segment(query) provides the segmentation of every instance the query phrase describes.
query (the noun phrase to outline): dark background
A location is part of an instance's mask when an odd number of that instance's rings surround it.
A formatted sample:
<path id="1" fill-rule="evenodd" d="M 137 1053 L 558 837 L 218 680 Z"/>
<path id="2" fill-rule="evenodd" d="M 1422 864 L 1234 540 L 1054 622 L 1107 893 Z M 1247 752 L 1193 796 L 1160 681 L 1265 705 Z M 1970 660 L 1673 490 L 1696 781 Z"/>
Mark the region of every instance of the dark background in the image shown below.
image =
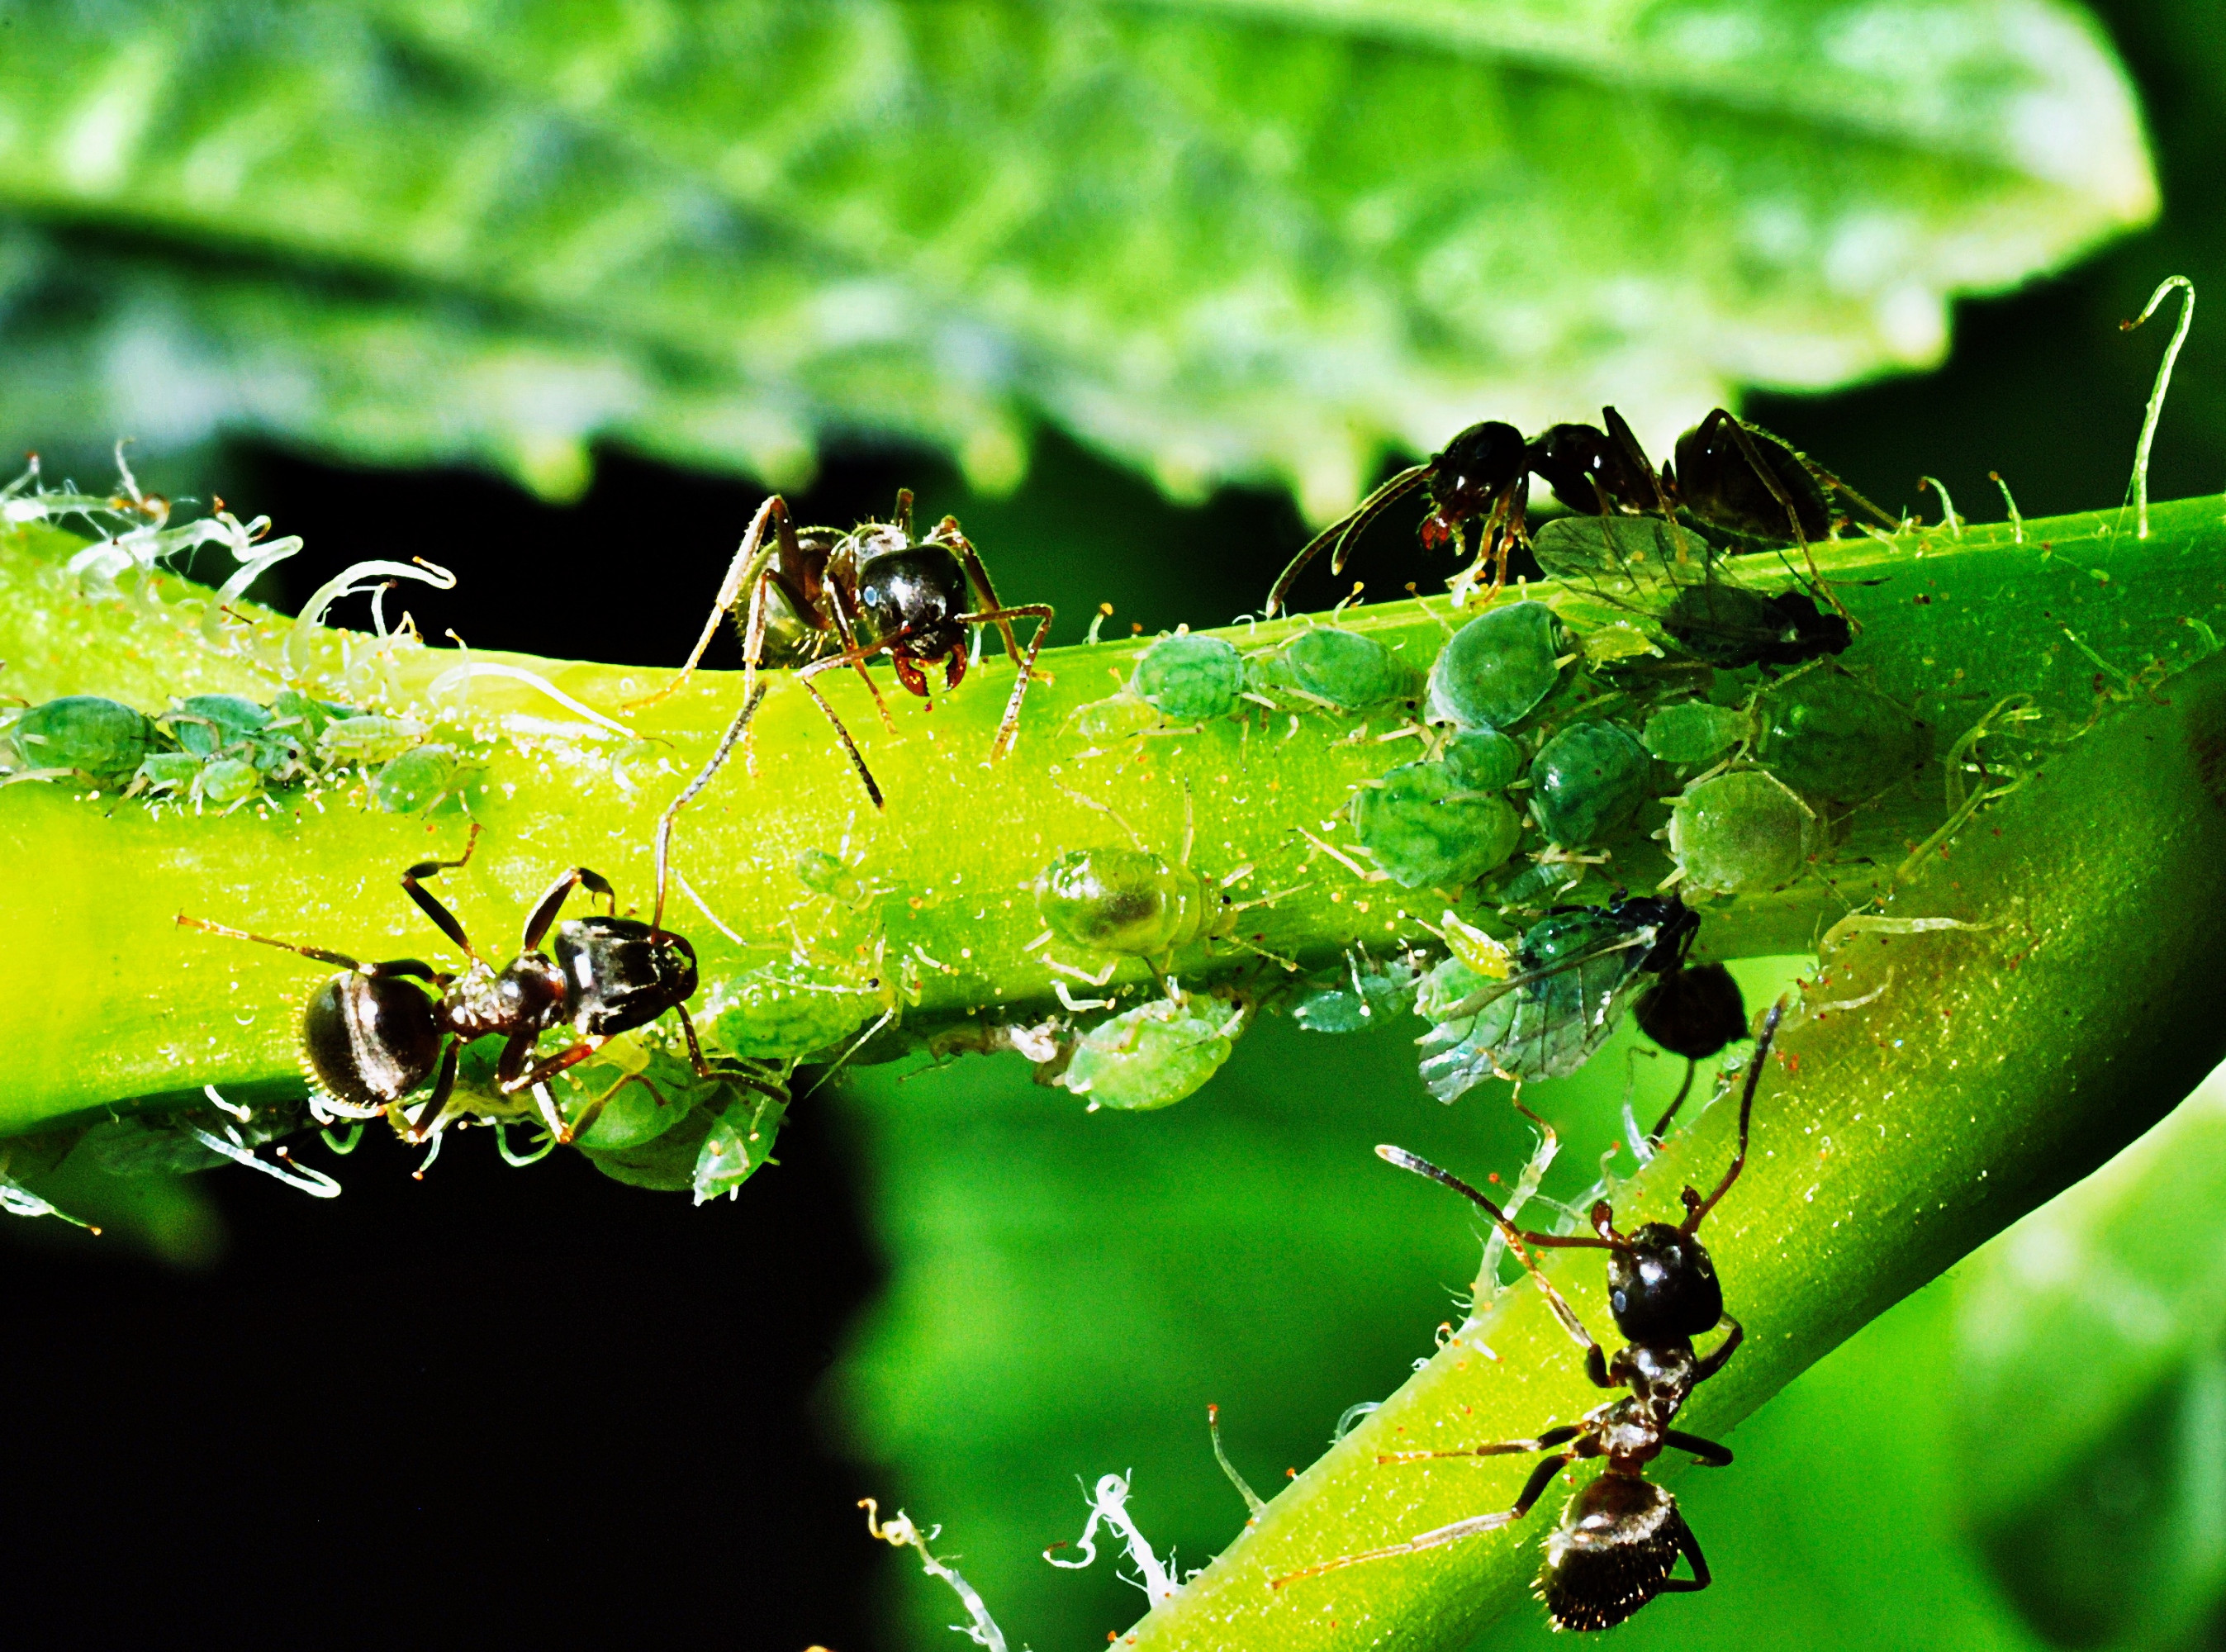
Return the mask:
<path id="1" fill-rule="evenodd" d="M 476 1134 L 457 1143 L 422 1183 L 398 1146 L 372 1141 L 341 1167 L 347 1196 L 321 1202 L 240 1172 L 201 1179 L 225 1236 L 213 1261 L 182 1273 L 47 1223 L 6 1223 L 6 1414 L 19 1420 L 7 1435 L 0 1528 L 1 1642 L 103 1646 L 185 1636 L 234 1644 L 676 1643 L 709 1634 L 770 1648 L 891 1649 L 865 1582 L 878 1560 L 852 1505 L 877 1477 L 824 1448 L 813 1393 L 880 1272 L 859 1219 L 857 1163 L 829 1108 L 798 1106 L 773 1170 L 713 1208 L 617 1185 L 569 1154 L 512 1172 Z M 2007 476 L 2028 517 L 2116 501 L 2170 314 L 2130 340 L 2116 331 L 2164 274 L 2226 275 L 2216 219 L 2178 207 L 2214 187 L 2226 63 L 2213 32 L 2126 5 L 2104 10 L 2148 101 L 2168 208 L 2163 223 L 2069 276 L 1958 308 L 1954 357 L 1939 372 L 1817 398 L 1752 397 L 1747 410 L 1887 505 L 1939 507 L 1914 491 L 1920 471 L 1941 477 L 1968 514 L 2000 515 L 1988 470 Z M 248 448 L 222 456 L 212 490 L 309 538 L 321 568 L 359 556 L 425 555 L 460 574 L 455 592 L 411 601 L 429 633 L 452 626 L 473 645 L 657 666 L 681 658 L 760 491 L 606 454 L 582 502 L 555 509 L 475 473 L 357 473 Z M 801 519 L 843 524 L 885 511 L 900 483 L 916 487 L 925 515 L 957 512 L 1011 600 L 1058 604 L 1057 642 L 1074 641 L 1100 600 L 1116 607 L 1109 630 L 1218 623 L 1256 604 L 1304 531 L 1282 495 L 1230 492 L 1187 511 L 1046 432 L 1027 486 L 1008 499 L 975 499 L 940 459 L 895 449 L 837 451 L 797 505 Z M 2155 454 L 2154 497 L 2213 492 L 2226 480 L 2226 371 L 2203 325 L 2190 340 Z M 1388 524 L 1357 569 L 1381 597 L 1449 571 Z M 1316 569 L 1297 606 L 1318 608 L 1342 594 Z M 734 663 L 731 632 L 709 663 Z"/>

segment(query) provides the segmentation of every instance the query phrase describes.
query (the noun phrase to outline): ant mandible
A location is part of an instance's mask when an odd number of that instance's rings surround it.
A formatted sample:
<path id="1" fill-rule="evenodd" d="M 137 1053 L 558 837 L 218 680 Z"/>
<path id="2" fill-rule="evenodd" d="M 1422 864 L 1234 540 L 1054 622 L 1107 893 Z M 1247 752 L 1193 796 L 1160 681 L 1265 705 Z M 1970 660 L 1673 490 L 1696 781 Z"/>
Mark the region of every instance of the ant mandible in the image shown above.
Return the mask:
<path id="1" fill-rule="evenodd" d="M 1544 478 L 1563 506 L 1582 515 L 1654 513 L 1675 520 L 1681 507 L 1694 519 L 1742 534 L 1768 536 L 1787 528 L 1824 589 L 1809 545 L 1833 531 L 1829 495 L 1838 494 L 1884 526 L 1897 525 L 1866 498 L 1778 438 L 1719 407 L 1678 438 L 1673 465 L 1656 469 L 1626 422 L 1611 407 L 1602 408 L 1604 429 L 1580 423 L 1556 423 L 1529 441 L 1511 424 L 1487 420 L 1464 429 L 1428 461 L 1399 473 L 1303 547 L 1279 576 L 1264 607 L 1269 618 L 1279 612 L 1296 576 L 1325 546 L 1332 547 L 1332 573 L 1341 574 L 1352 545 L 1387 507 L 1419 489 L 1431 507 L 1419 531 L 1425 549 L 1453 542 L 1466 554 L 1469 525 L 1481 520 L 1479 557 L 1494 562 L 1491 592 L 1504 585 L 1511 548 L 1528 540 L 1526 513 L 1530 475 Z"/>
<path id="2" fill-rule="evenodd" d="M 1610 1204 L 1601 1199 L 1590 1212 L 1597 1237 L 1518 1230 L 1498 1206 L 1456 1176 L 1399 1147 L 1379 1146 L 1381 1158 L 1461 1192 L 1487 1214 L 1539 1286 L 1555 1317 L 1583 1351 L 1587 1376 L 1600 1388 L 1628 1388 L 1631 1394 L 1531 1439 L 1501 1441 L 1464 1449 L 1384 1453 L 1379 1463 L 1546 1452 L 1510 1508 L 1428 1531 L 1403 1542 L 1326 1561 L 1275 1579 L 1273 1587 L 1354 1564 L 1414 1553 L 1499 1528 L 1523 1517 L 1561 1470 L 1578 1458 L 1605 1458 L 1604 1472 L 1571 1496 L 1557 1526 L 1544 1540 L 1545 1560 L 1534 1585 L 1557 1629 L 1606 1630 L 1627 1619 L 1658 1593 L 1699 1591 L 1711 1582 L 1702 1552 L 1668 1490 L 1645 1478 L 1644 1466 L 1666 1449 L 1685 1450 L 1712 1467 L 1733 1462 L 1727 1447 L 1669 1426 L 1696 1385 L 1720 1372 L 1743 1338 L 1741 1325 L 1724 1313 L 1720 1285 L 1696 1230 L 1744 1168 L 1755 1091 L 1784 1007 L 1782 1000 L 1770 1011 L 1746 1073 L 1739 1114 L 1738 1148 L 1720 1182 L 1705 1199 L 1688 1185 L 1682 1223 L 1646 1223 L 1628 1235 L 1615 1230 Z M 1611 1311 L 1628 1344 L 1610 1359 L 1541 1270 L 1530 1246 L 1606 1249 Z M 1730 1327 L 1724 1341 L 1705 1356 L 1695 1354 L 1692 1339 L 1720 1324 Z M 1692 1568 L 1689 1579 L 1670 1575 L 1681 1552 Z"/>
<path id="3" fill-rule="evenodd" d="M 552 1134 L 566 1142 L 593 1122 L 593 1113 L 568 1126 L 556 1109 L 545 1081 L 586 1058 L 614 1036 L 647 1025 L 670 1008 L 678 1015 L 696 1072 L 764 1090 L 772 1086 L 749 1075 L 713 1069 L 704 1058 L 684 1004 L 697 987 L 697 964 L 691 944 L 658 926 L 615 916 L 615 893 L 601 876 L 583 866 L 569 868 L 537 903 L 525 921 L 519 954 L 498 971 L 479 955 L 461 923 L 419 880 L 468 863 L 480 833 L 475 823 L 461 857 L 413 864 L 400 879 L 407 894 L 470 961 L 461 976 L 414 958 L 366 963 L 337 952 L 270 937 L 180 913 L 177 924 L 214 934 L 277 947 L 340 968 L 308 1001 L 300 1036 L 310 1077 L 343 1114 L 368 1117 L 392 1112 L 437 1069 L 431 1096 L 408 1123 L 410 1140 L 423 1141 L 438 1127 L 454 1090 L 462 1045 L 487 1034 L 507 1035 L 496 1070 L 496 1088 L 504 1096 L 531 1089 Z M 606 914 L 555 922 L 569 892 L 580 886 L 611 903 Z M 542 1033 L 569 1022 L 578 1041 L 544 1061 L 532 1060 Z M 540 949 L 554 924 L 553 957 Z M 655 1086 L 635 1074 L 626 1081 Z"/>
<path id="4" fill-rule="evenodd" d="M 913 533 L 913 492 L 900 489 L 890 523 L 865 522 L 846 534 L 824 526 L 798 529 L 781 495 L 770 496 L 755 513 L 727 572 L 702 633 L 678 675 L 656 692 L 628 704 L 630 711 L 657 703 L 687 683 L 721 623 L 748 595 L 742 639 L 746 698 L 755 688 L 758 670 L 767 665 L 801 664 L 796 675 L 832 725 L 876 809 L 886 808 L 883 795 L 847 728 L 811 679 L 827 671 L 855 669 L 891 734 L 896 727 L 866 665 L 875 656 L 887 655 L 904 689 L 925 699 L 931 696 L 924 667 L 943 664 L 946 691 L 958 686 L 967 670 L 968 627 L 995 625 L 1017 671 L 1016 681 L 991 749 L 993 760 L 1010 748 L 1036 657 L 1054 615 L 1050 605 L 1002 605 L 983 560 L 950 515 L 919 538 Z M 1039 622 L 1024 654 L 1011 622 L 1032 617 Z"/>

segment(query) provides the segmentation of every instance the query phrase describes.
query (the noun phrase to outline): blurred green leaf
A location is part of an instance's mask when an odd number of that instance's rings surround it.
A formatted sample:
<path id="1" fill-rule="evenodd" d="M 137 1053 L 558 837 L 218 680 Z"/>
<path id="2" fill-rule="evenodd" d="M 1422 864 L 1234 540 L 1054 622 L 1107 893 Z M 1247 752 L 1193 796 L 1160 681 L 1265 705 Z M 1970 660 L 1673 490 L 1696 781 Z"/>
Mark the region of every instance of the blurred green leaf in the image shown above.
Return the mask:
<path id="1" fill-rule="evenodd" d="M 2203 1642 L 2226 1595 L 2226 1251 L 2216 1236 L 2226 1217 L 2226 1074 L 2219 1074 L 2134 1147 L 1989 1246 L 1959 1280 L 1957 1443 L 1962 1504 L 2001 1579 L 2050 1639 L 2068 1644 L 2164 1647 Z"/>
<path id="2" fill-rule="evenodd" d="M 707 0 L 694 5 L 79 5 L 28 7 L 0 64 L 0 206 L 91 230 L 369 280 L 404 307 L 480 306 L 545 347 L 640 355 L 626 394 L 584 397 L 450 438 L 452 453 L 498 457 L 604 435 L 791 480 L 828 430 L 891 430 L 947 447 L 984 486 L 1018 479 L 1027 423 L 1046 416 L 1188 494 L 1229 477 L 1290 480 L 1316 513 L 1344 505 L 1390 443 L 1421 451 L 1485 411 L 1533 426 L 1612 400 L 1660 432 L 1744 384 L 1813 386 L 1938 359 L 1949 294 L 2010 285 L 2152 215 L 2156 194 L 2130 89 L 2083 12 L 2048 0 L 1946 0 L 1917 10 L 1854 0 L 1606 0 L 1580 11 L 1531 0 L 1453 10 L 1434 3 L 955 4 Z M 569 484 L 563 461 L 518 465 L 545 486 Z"/>

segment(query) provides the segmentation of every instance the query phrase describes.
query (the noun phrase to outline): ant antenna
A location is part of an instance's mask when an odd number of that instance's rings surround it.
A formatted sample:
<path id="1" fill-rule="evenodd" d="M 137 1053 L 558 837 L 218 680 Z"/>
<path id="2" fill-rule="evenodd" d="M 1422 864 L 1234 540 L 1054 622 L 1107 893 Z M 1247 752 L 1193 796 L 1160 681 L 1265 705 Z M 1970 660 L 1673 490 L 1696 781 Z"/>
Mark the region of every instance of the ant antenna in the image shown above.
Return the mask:
<path id="1" fill-rule="evenodd" d="M 253 942 L 287 950 L 349 970 L 360 970 L 363 967 L 359 960 L 331 950 L 307 946 L 247 931 L 180 912 L 175 921 L 180 925 L 235 939 Z"/>
<path id="2" fill-rule="evenodd" d="M 1759 1079 L 1786 1005 L 1783 996 L 1772 1007 L 1766 1018 L 1746 1073 L 1739 1114 L 1738 1149 L 1722 1179 L 1706 1200 L 1695 1200 L 1688 1189 L 1688 1216 L 1681 1229 L 1688 1235 L 1695 1233 L 1708 1212 L 1733 1184 L 1742 1171 L 1747 1153 L 1751 1114 Z"/>

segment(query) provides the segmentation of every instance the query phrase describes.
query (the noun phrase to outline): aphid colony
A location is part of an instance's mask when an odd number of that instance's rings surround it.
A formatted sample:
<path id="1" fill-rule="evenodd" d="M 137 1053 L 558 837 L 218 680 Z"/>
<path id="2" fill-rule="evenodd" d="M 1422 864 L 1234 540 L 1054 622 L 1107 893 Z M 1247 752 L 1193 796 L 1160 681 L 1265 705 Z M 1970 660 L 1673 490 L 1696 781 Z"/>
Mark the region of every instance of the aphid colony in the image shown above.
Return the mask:
<path id="1" fill-rule="evenodd" d="M 265 797 L 301 790 L 318 781 L 360 772 L 369 778 L 369 802 L 389 812 L 420 814 L 462 806 L 478 773 L 477 766 L 451 746 L 431 741 L 428 728 L 410 719 L 360 711 L 287 689 L 265 705 L 236 694 L 189 696 L 152 716 L 112 700 L 92 696 L 66 696 L 0 716 L 0 785 L 36 780 L 86 785 L 99 792 L 201 809 L 234 810 Z"/>

